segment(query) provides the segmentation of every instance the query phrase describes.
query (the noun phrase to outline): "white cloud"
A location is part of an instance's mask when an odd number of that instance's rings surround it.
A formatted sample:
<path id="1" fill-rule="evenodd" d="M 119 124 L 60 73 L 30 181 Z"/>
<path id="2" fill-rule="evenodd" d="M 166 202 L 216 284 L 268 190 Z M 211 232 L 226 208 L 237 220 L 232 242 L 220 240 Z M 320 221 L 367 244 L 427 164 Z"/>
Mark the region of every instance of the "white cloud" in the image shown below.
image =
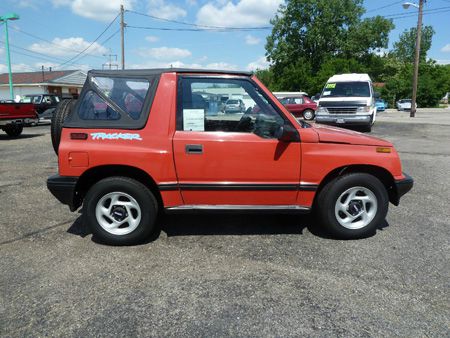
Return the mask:
<path id="1" fill-rule="evenodd" d="M 283 3 L 283 0 L 239 0 L 235 5 L 232 1 L 214 3 L 210 2 L 201 7 L 197 15 L 197 24 L 205 25 L 231 27 L 242 27 L 261 26 L 269 24 L 269 20 L 275 15 L 280 4 Z"/>
<path id="2" fill-rule="evenodd" d="M 238 68 L 236 65 L 227 63 L 225 62 L 213 62 L 215 63 L 210 63 L 203 67 L 200 68 L 204 68 L 209 69 L 226 70 L 237 70 Z"/>
<path id="3" fill-rule="evenodd" d="M 269 68 L 270 64 L 264 56 L 261 57 L 254 61 L 249 63 L 247 66 L 247 70 L 254 71 L 260 69 L 265 69 Z"/>
<path id="4" fill-rule="evenodd" d="M 29 49 L 35 52 L 42 53 L 52 56 L 67 56 L 76 55 L 78 51 L 82 51 L 92 43 L 87 41 L 80 37 L 71 37 L 69 38 L 54 38 L 51 43 L 44 42 L 42 43 L 35 43 L 30 46 Z M 96 54 L 101 55 L 107 52 L 109 50 L 96 42 L 87 50 L 87 53 L 92 54 Z"/>
<path id="5" fill-rule="evenodd" d="M 153 43 L 159 41 L 159 37 L 155 36 L 147 36 L 146 35 L 145 40 L 151 43 Z"/>
<path id="6" fill-rule="evenodd" d="M 67 0 L 52 0 L 53 5 L 56 7 L 68 6 L 76 14 L 83 17 L 100 21 L 110 21 L 119 13 L 120 9 L 120 5 L 123 4 L 126 9 L 132 9 L 134 4 L 135 0 Z"/>
<path id="7" fill-rule="evenodd" d="M 149 8 L 148 11 L 149 14 L 160 18 L 167 19 L 176 19 L 181 17 L 185 17 L 188 13 L 182 8 L 167 2 L 164 0 L 149 0 L 148 5 Z"/>
<path id="8" fill-rule="evenodd" d="M 189 50 L 185 49 L 165 47 L 160 47 L 156 48 L 143 48 L 138 51 L 138 54 L 143 57 L 150 57 L 154 59 L 161 60 L 169 60 L 174 59 L 185 58 L 190 56 L 193 54 Z"/>
<path id="9" fill-rule="evenodd" d="M 448 44 L 447 44 L 443 47 L 441 49 L 442 52 L 450 52 L 450 43 Z"/>
<path id="10" fill-rule="evenodd" d="M 444 60 L 446 59 L 442 60 L 443 59 L 439 60 L 435 60 L 437 64 L 442 65 L 448 65 L 450 64 L 450 60 Z"/>
<path id="11" fill-rule="evenodd" d="M 169 61 L 166 62 L 154 60 L 151 60 L 144 63 L 136 64 L 129 65 L 128 68 L 136 69 L 155 68 L 181 68 L 204 69 L 235 70 L 239 68 L 235 65 L 224 62 L 217 62 L 206 64 L 207 65 L 196 63 L 186 63 L 179 60 Z"/>
<path id="12" fill-rule="evenodd" d="M 37 71 L 37 69 L 35 69 L 35 67 L 22 63 L 18 64 L 11 64 L 12 72 L 24 72 Z M 8 69 L 6 65 L 4 64 L 0 64 L 0 73 L 7 73 L 8 71 Z"/>
<path id="13" fill-rule="evenodd" d="M 246 35 L 245 40 L 246 44 L 251 45 L 256 45 L 260 43 L 261 41 L 261 39 L 253 36 L 251 35 Z"/>

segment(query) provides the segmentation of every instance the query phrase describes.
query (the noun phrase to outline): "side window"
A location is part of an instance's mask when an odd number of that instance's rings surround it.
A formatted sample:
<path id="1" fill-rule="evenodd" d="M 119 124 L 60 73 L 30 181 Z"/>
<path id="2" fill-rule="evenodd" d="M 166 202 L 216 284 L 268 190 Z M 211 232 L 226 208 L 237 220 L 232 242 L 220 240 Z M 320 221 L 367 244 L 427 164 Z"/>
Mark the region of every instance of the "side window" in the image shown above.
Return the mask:
<path id="1" fill-rule="evenodd" d="M 299 97 L 295 98 L 294 99 L 295 104 L 303 104 L 304 102 L 303 103 L 303 98 Z"/>
<path id="2" fill-rule="evenodd" d="M 150 84 L 148 80 L 106 77 L 92 77 L 92 81 L 97 88 L 109 99 L 115 103 L 119 107 L 133 119 L 136 120 L 140 117 L 142 109 Z"/>
<path id="3" fill-rule="evenodd" d="M 264 138 L 274 138 L 275 133 L 284 120 L 264 96 L 259 91 L 251 81 L 238 79 L 214 79 L 181 77 L 181 88 L 178 100 L 177 129 L 186 131 L 225 132 L 234 132 L 253 133 Z"/>
<path id="4" fill-rule="evenodd" d="M 85 94 L 78 110 L 78 114 L 81 119 L 86 120 L 117 120 L 120 118 L 120 114 L 108 105 L 98 94 L 91 90 Z"/>

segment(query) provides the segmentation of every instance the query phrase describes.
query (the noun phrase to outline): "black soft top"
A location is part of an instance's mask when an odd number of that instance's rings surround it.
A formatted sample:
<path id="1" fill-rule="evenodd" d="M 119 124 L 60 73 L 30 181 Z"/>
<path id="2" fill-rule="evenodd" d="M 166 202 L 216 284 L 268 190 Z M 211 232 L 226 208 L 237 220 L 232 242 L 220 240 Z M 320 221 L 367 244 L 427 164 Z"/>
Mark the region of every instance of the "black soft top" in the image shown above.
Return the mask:
<path id="1" fill-rule="evenodd" d="M 138 69 L 116 70 L 92 70 L 88 72 L 88 75 L 93 76 L 97 75 L 98 76 L 140 76 L 150 76 L 159 75 L 163 73 L 188 73 L 211 74 L 229 74 L 233 75 L 250 76 L 254 73 L 247 71 L 238 71 L 222 70 L 200 69 L 178 68 L 159 68 L 157 69 Z"/>

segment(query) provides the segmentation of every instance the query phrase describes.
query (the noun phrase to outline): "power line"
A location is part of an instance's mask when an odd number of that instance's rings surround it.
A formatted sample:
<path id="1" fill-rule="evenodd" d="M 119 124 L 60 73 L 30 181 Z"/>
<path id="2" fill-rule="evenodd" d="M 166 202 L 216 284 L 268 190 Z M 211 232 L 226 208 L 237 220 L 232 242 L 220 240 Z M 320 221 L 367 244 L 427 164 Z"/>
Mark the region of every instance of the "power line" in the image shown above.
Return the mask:
<path id="1" fill-rule="evenodd" d="M 34 38 L 35 39 L 43 41 L 51 44 L 58 47 L 60 49 L 61 49 L 78 53 L 81 51 L 70 48 L 62 46 L 54 42 L 41 37 L 37 36 L 33 34 L 22 30 L 23 29 L 13 27 L 9 27 L 16 31 L 23 34 Z M 85 53 L 93 57 L 95 57 L 103 59 L 102 57 L 94 54 Z"/>
<path id="2" fill-rule="evenodd" d="M 176 28 L 160 27 L 138 26 L 127 25 L 128 28 L 141 29 L 149 30 L 166 31 L 178 31 L 199 32 L 221 32 L 242 31 L 250 31 L 261 30 L 272 29 L 271 27 L 263 28 L 241 28 L 237 29 L 237 28 L 230 29 L 226 28 L 220 29 L 213 29 L 191 28 Z"/>
<path id="3" fill-rule="evenodd" d="M 437 8 L 425 10 L 423 12 L 424 14 L 429 13 L 434 13 L 434 12 L 443 10 L 450 9 L 450 6 L 448 6 L 444 7 Z M 413 14 L 402 12 L 404 13 L 399 12 L 401 13 L 396 13 L 388 15 L 384 15 L 386 18 L 398 16 L 411 15 L 417 16 L 417 14 Z"/>
<path id="4" fill-rule="evenodd" d="M 251 27 L 233 27 L 217 26 L 201 25 L 187 22 L 168 19 L 155 16 L 131 10 L 126 10 L 126 12 L 132 13 L 138 15 L 143 16 L 162 21 L 179 24 L 191 26 L 200 28 L 204 28 L 216 30 L 244 30 L 242 29 L 249 30 L 256 30 L 269 29 L 273 28 L 271 26 Z"/>
<path id="5" fill-rule="evenodd" d="M 107 26 L 97 37 L 90 45 L 73 57 L 61 64 L 56 67 L 61 67 L 69 63 L 77 58 L 88 50 L 94 43 L 98 41 L 103 34 L 109 29 L 116 20 L 118 18 L 119 14 L 116 15 L 116 16 Z"/>
<path id="6" fill-rule="evenodd" d="M 380 7 L 373 9 L 367 10 L 366 13 L 377 11 L 382 9 L 390 7 L 404 2 L 404 0 L 399 0 L 401 1 L 396 1 L 390 4 Z"/>
<path id="7" fill-rule="evenodd" d="M 119 33 L 120 29 L 119 29 L 116 31 L 106 39 L 102 42 L 100 43 L 103 45 L 106 43 L 115 36 Z M 85 54 L 80 57 L 75 61 L 73 62 L 67 63 L 67 65 L 81 65 L 76 63 L 77 62 L 78 62 L 82 59 L 88 56 L 89 55 L 85 53 Z M 61 66 L 56 66 L 59 67 Z"/>

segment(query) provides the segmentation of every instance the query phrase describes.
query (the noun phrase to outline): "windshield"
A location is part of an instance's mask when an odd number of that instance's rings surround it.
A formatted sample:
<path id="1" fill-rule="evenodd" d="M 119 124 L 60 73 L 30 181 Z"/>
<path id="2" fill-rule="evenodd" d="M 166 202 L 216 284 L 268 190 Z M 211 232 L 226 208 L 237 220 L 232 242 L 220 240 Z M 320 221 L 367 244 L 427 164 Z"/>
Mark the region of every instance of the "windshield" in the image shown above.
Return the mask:
<path id="1" fill-rule="evenodd" d="M 39 104 L 41 102 L 42 96 L 40 95 L 36 95 L 38 96 L 25 96 L 21 101 L 24 103 L 32 103 Z"/>
<path id="2" fill-rule="evenodd" d="M 229 100 L 228 99 L 227 104 L 238 104 L 238 101 L 236 100 Z"/>
<path id="3" fill-rule="evenodd" d="M 337 82 L 333 83 L 331 82 L 326 84 L 321 96 L 322 97 L 370 97 L 370 87 L 368 82 Z"/>

